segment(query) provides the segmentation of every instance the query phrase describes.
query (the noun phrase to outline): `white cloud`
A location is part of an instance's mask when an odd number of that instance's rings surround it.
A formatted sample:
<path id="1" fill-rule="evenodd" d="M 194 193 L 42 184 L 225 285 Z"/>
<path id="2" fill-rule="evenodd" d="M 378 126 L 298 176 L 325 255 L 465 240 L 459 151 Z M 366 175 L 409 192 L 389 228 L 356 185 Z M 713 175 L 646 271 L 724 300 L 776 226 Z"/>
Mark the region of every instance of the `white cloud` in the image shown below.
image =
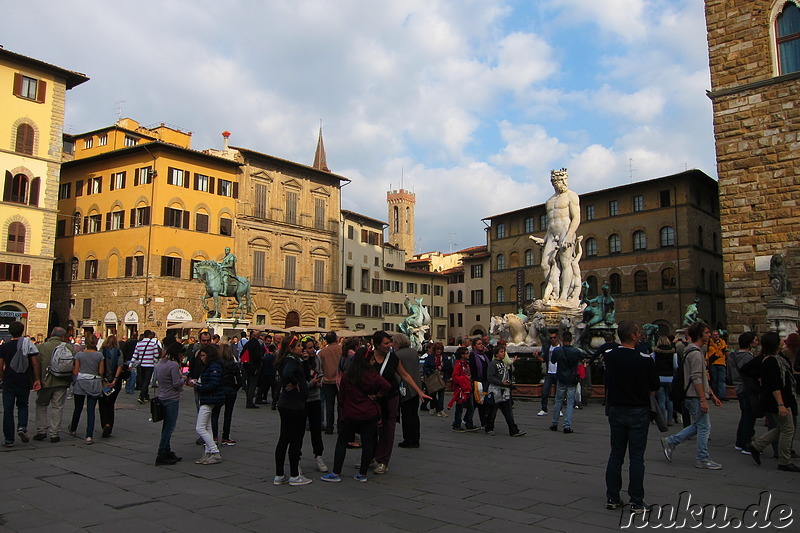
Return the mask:
<path id="1" fill-rule="evenodd" d="M 542 126 L 533 124 L 520 126 L 516 126 L 505 120 L 499 124 L 502 140 L 506 143 L 501 152 L 490 158 L 490 162 L 504 167 L 513 166 L 519 166 L 529 170 L 542 170 L 558 163 L 568 151 L 567 146 L 555 137 L 550 137 Z"/>

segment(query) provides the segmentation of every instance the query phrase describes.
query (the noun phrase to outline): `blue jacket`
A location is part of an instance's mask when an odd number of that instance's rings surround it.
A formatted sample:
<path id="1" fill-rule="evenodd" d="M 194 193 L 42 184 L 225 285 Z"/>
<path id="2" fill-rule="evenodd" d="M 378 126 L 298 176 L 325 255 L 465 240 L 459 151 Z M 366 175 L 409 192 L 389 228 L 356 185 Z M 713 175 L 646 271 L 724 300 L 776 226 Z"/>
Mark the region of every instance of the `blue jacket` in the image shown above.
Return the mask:
<path id="1" fill-rule="evenodd" d="M 203 369 L 199 382 L 196 386 L 198 393 L 200 405 L 211 405 L 224 404 L 225 400 L 225 394 L 222 385 L 223 368 L 220 361 L 215 361 Z"/>

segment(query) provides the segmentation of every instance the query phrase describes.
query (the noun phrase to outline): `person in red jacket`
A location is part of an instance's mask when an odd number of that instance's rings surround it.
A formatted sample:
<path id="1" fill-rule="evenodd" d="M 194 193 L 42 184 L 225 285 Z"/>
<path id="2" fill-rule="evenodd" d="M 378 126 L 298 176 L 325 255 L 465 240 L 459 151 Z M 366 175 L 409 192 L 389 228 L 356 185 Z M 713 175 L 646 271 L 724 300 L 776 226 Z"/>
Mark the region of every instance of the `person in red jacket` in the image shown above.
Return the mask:
<path id="1" fill-rule="evenodd" d="M 338 399 L 342 408 L 338 423 L 339 429 L 334 458 L 334 464 L 332 472 L 322 476 L 320 480 L 330 482 L 340 482 L 342 469 L 346 455 L 347 443 L 353 441 L 357 432 L 362 436 L 361 448 L 362 452 L 359 473 L 353 477 L 360 482 L 367 482 L 366 472 L 374 455 L 378 423 L 381 413 L 380 405 L 377 400 L 388 395 L 391 390 L 391 386 L 370 363 L 372 348 L 361 347 L 355 354 L 344 375 L 341 380 L 338 392 Z"/>
<path id="2" fill-rule="evenodd" d="M 453 431 L 464 433 L 465 429 L 461 427 L 462 415 L 462 409 L 466 410 L 463 419 L 466 425 L 466 431 L 475 431 L 480 429 L 473 424 L 474 405 L 472 394 L 472 390 L 471 371 L 469 361 L 469 350 L 465 347 L 458 347 L 455 353 L 456 360 L 454 367 L 452 378 L 453 386 L 453 397 L 448 405 L 448 409 L 452 407 L 453 403 L 456 403 L 456 410 L 453 422 Z"/>

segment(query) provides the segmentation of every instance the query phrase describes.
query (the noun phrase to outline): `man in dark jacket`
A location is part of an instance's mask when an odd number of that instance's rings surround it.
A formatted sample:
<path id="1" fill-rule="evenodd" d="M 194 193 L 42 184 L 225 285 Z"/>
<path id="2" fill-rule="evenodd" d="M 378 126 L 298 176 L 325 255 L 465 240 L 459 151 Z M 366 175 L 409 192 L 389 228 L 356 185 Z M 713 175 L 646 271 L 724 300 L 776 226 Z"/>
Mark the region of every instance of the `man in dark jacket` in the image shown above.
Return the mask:
<path id="1" fill-rule="evenodd" d="M 259 373 L 263 359 L 264 353 L 264 347 L 259 338 L 259 332 L 255 330 L 251 332 L 250 340 L 244 346 L 242 352 L 242 357 L 246 362 L 243 361 L 242 366 L 247 375 L 246 408 L 253 409 L 259 408 L 254 402 L 254 397 L 258 383 Z"/>
<path id="2" fill-rule="evenodd" d="M 572 335 L 568 330 L 561 334 L 562 345 L 553 349 L 550 362 L 557 365 L 556 378 L 556 394 L 550 431 L 558 431 L 559 410 L 565 397 L 567 402 L 564 419 L 563 432 L 567 434 L 573 433 L 571 426 L 571 419 L 574 407 L 574 403 L 577 381 L 577 365 L 583 358 L 583 354 L 576 348 L 571 345 Z"/>

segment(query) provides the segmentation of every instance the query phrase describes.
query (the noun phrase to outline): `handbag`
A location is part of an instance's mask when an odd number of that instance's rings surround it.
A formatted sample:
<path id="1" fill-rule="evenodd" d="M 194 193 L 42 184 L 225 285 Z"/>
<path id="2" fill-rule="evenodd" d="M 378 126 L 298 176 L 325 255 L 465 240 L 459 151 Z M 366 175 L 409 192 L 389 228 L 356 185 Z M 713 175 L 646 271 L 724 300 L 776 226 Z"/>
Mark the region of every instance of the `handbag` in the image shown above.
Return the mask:
<path id="1" fill-rule="evenodd" d="M 439 392 L 445 388 L 445 384 L 440 372 L 435 371 L 424 378 L 424 383 L 425 383 L 428 394 L 433 394 Z"/>
<path id="2" fill-rule="evenodd" d="M 162 421 L 164 417 L 164 405 L 162 401 L 157 397 L 153 397 L 150 401 L 150 408 L 151 416 L 150 420 L 155 423 Z"/>

